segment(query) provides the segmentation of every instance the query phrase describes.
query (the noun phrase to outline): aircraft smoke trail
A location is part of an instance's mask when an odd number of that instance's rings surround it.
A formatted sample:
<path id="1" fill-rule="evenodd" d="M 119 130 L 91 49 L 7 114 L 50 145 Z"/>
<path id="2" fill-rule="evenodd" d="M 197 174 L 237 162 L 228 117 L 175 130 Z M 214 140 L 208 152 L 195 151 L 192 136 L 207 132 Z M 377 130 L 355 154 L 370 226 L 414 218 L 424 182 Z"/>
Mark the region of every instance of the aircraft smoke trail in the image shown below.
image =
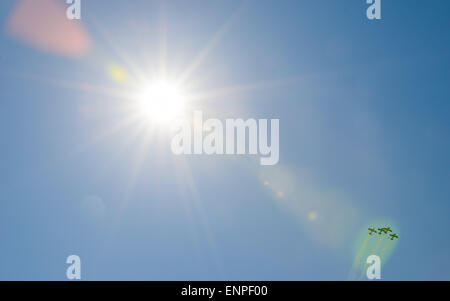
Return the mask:
<path id="1" fill-rule="evenodd" d="M 383 249 L 382 250 L 380 254 L 380 258 L 382 258 L 387 249 L 390 244 L 392 240 L 390 238 L 387 243 Z"/>
<path id="2" fill-rule="evenodd" d="M 371 255 L 375 254 L 378 249 L 380 246 L 385 235 L 386 234 L 382 234 L 374 249 L 370 255 Z"/>
<path id="3" fill-rule="evenodd" d="M 364 241 L 362 246 L 359 251 L 355 257 L 355 259 L 349 273 L 349 278 L 353 278 L 352 277 L 357 266 L 359 262 L 367 247 L 369 239 L 371 235 L 369 234 Z"/>
<path id="4" fill-rule="evenodd" d="M 381 244 L 383 239 L 385 235 L 384 233 L 383 233 L 378 241 L 376 245 L 369 255 L 374 255 L 378 249 Z M 361 273 L 359 280 L 362 280 L 364 276 L 364 274 L 368 266 L 367 262 L 366 262 Z"/>

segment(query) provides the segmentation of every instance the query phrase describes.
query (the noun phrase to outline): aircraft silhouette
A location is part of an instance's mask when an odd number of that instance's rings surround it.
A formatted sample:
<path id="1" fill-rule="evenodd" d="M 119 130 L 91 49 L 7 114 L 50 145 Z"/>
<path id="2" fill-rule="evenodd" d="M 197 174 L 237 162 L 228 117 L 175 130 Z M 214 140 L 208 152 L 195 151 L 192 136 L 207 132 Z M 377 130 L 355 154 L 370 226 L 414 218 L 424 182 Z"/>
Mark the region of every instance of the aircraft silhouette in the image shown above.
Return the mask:
<path id="1" fill-rule="evenodd" d="M 390 238 L 391 236 L 390 240 L 394 240 L 395 238 L 398 239 L 399 238 L 397 234 L 390 234 Z"/>
<path id="2" fill-rule="evenodd" d="M 379 233 L 377 234 L 383 234 L 381 233 L 388 234 L 388 232 L 392 232 L 391 228 L 390 227 L 387 227 L 383 228 L 378 228 Z"/>
<path id="3" fill-rule="evenodd" d="M 371 234 L 378 232 L 373 228 L 368 228 L 369 232 L 370 230 L 369 235 L 373 235 Z"/>
<path id="4" fill-rule="evenodd" d="M 379 230 L 378 234 L 387 234 L 387 230 L 386 232 L 385 228 L 378 228 L 378 232 Z"/>

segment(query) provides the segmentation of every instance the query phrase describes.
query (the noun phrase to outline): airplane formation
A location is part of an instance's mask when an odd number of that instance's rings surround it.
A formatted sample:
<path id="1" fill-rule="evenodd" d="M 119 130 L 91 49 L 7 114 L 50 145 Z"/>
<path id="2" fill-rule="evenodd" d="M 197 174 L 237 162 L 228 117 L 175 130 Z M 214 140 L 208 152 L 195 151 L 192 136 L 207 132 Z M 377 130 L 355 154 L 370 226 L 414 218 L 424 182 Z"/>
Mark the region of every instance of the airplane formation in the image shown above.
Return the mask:
<path id="1" fill-rule="evenodd" d="M 379 228 L 375 229 L 376 228 L 370 228 L 369 226 L 368 231 L 369 229 L 369 235 L 371 235 L 374 233 L 381 235 L 385 235 L 389 233 L 393 233 L 391 234 L 389 234 L 390 238 L 390 240 L 398 239 L 399 237 L 398 235 L 394 233 L 390 227 Z"/>
<path id="2" fill-rule="evenodd" d="M 350 279 L 352 279 L 356 270 L 361 262 L 361 259 L 370 245 L 369 255 L 379 254 L 379 258 L 383 258 L 389 246 L 394 240 L 400 238 L 397 234 L 392 231 L 391 227 L 383 227 L 377 228 L 373 227 L 369 227 L 368 230 L 369 232 L 362 245 L 359 251 L 356 255 L 351 269 L 350 270 L 349 275 Z M 362 280 L 365 274 L 366 269 L 368 265 L 363 261 L 364 266 L 362 270 L 361 275 L 359 279 Z M 379 237 L 375 239 L 373 244 L 369 244 L 369 242 L 373 241 L 373 237 L 378 235 Z M 382 245 L 386 235 L 388 238 L 383 248 Z M 380 248 L 382 246 L 381 251 L 377 252 Z"/>

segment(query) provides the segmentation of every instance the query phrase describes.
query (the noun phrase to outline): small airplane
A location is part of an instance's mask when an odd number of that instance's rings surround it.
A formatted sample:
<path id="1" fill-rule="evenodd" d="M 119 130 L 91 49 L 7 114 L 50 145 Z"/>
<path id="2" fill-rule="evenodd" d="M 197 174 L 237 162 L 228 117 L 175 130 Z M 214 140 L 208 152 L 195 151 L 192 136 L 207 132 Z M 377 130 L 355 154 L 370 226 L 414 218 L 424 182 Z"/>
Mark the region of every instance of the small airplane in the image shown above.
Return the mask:
<path id="1" fill-rule="evenodd" d="M 369 235 L 373 235 L 371 234 L 378 232 L 373 228 L 368 228 L 369 232 L 370 231 Z"/>
<path id="2" fill-rule="evenodd" d="M 398 239 L 399 238 L 397 234 L 390 234 L 390 238 L 391 236 L 390 240 L 394 240 L 394 238 Z"/>
<path id="3" fill-rule="evenodd" d="M 378 234 L 387 234 L 387 232 L 386 228 L 378 228 L 378 232 L 379 230 Z"/>
<path id="4" fill-rule="evenodd" d="M 391 228 L 390 227 L 386 227 L 384 228 L 378 228 L 379 232 L 379 234 L 388 234 L 388 232 L 392 232 Z"/>

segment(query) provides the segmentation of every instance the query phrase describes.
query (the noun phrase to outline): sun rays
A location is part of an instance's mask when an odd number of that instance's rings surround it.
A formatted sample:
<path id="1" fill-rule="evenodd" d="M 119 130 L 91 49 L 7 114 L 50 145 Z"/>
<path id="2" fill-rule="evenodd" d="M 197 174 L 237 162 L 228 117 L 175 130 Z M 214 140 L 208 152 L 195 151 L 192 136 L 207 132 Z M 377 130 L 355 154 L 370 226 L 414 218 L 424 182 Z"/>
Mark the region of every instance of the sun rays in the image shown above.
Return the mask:
<path id="1" fill-rule="evenodd" d="M 150 165 L 166 164 L 177 180 L 175 189 L 186 192 L 184 197 L 189 203 L 186 207 L 199 223 L 202 228 L 202 234 L 208 242 L 218 267 L 220 268 L 219 256 L 201 198 L 187 162 L 181 157 L 179 164 L 171 164 L 161 160 L 170 149 L 170 145 L 167 141 L 167 135 L 172 121 L 187 111 L 192 112 L 196 106 L 202 105 L 214 100 L 264 89 L 271 89 L 295 83 L 298 79 L 270 79 L 266 81 L 238 83 L 211 90 L 201 89 L 196 91 L 191 88 L 198 71 L 226 35 L 230 33 L 237 20 L 242 17 L 249 1 L 243 1 L 219 28 L 191 60 L 185 63 L 183 67 L 174 72 L 168 68 L 171 59 L 168 54 L 168 19 L 162 9 L 158 29 L 159 33 L 158 44 L 149 46 L 144 34 L 140 35 L 139 43 L 148 48 L 148 58 L 142 60 L 137 58 L 136 54 L 121 43 L 120 37 L 109 33 L 107 29 L 96 22 L 95 27 L 101 38 L 83 62 L 97 75 L 103 72 L 103 78 L 92 77 L 98 84 L 89 81 L 75 82 L 68 79 L 50 78 L 43 75 L 33 76 L 20 74 L 21 77 L 67 89 L 72 93 L 77 92 L 101 104 L 101 114 L 114 111 L 114 119 L 110 118 L 108 126 L 92 129 L 89 139 L 73 146 L 64 160 L 72 159 L 82 153 L 111 141 L 115 151 L 129 158 L 130 162 L 127 167 L 130 175 L 124 185 L 125 191 L 119 211 L 123 212 L 133 198 L 133 194 L 142 171 Z M 112 231 L 120 229 L 120 215 Z M 109 51 L 108 53 L 99 51 L 100 47 Z M 115 55 L 119 61 L 110 60 Z M 145 30 L 135 26 L 136 31 Z"/>
<path id="2" fill-rule="evenodd" d="M 170 125 L 175 119 L 183 117 L 181 116 L 186 107 L 186 98 L 181 88 L 177 84 L 164 80 L 157 80 L 159 81 L 152 82 L 142 87 L 137 96 L 137 105 L 136 110 L 142 115 L 139 117 L 146 119 L 150 122 L 154 122 L 158 124 L 163 124 Z"/>

